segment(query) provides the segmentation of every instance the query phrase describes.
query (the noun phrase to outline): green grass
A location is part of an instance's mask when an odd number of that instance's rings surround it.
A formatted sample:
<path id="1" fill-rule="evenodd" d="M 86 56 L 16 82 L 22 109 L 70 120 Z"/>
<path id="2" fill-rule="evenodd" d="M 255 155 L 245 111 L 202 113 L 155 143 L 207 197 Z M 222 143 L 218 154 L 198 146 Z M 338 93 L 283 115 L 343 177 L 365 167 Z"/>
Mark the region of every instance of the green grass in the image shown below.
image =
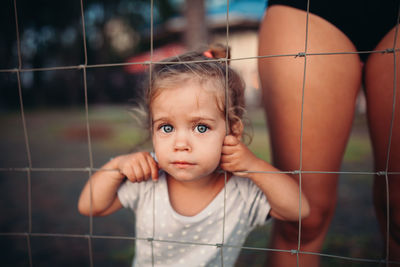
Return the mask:
<path id="1" fill-rule="evenodd" d="M 350 139 L 344 156 L 344 161 L 349 163 L 364 162 L 371 154 L 372 153 L 371 148 L 369 137 L 366 135 L 357 135 Z"/>
<path id="2" fill-rule="evenodd" d="M 89 110 L 89 121 L 92 135 L 96 136 L 96 127 L 104 127 L 110 130 L 110 134 L 103 138 L 93 139 L 94 148 L 102 147 L 95 153 L 102 153 L 108 157 L 115 155 L 113 151 L 129 151 L 145 139 L 147 135 L 147 130 L 140 128 L 128 112 L 128 108 L 124 106 L 91 106 Z M 31 110 L 26 111 L 29 139 L 31 143 L 55 140 L 64 146 L 72 146 L 85 143 L 86 116 L 83 108 L 71 109 Z M 342 255 L 356 257 L 375 258 L 379 257 L 379 249 L 373 244 L 377 242 L 369 231 L 360 233 L 353 230 L 353 234 L 328 233 L 323 252 L 330 254 Z M 344 157 L 344 164 L 353 170 L 371 170 L 371 148 L 367 131 L 357 126 L 350 139 Z M 252 124 L 253 139 L 249 147 L 257 156 L 271 163 L 269 139 L 264 115 L 261 109 L 249 111 L 248 116 Z M 9 142 L 13 148 L 19 143 L 24 143 L 20 112 L 0 113 L 0 120 L 5 127 L 0 133 L 0 137 L 4 142 Z M 246 245 L 258 247 L 265 247 L 268 234 L 270 228 L 260 228 L 249 236 Z M 110 256 L 117 262 L 131 262 L 134 249 L 130 247 L 125 250 L 110 252 Z M 353 194 L 353 190 L 360 190 L 357 186 L 361 183 L 371 183 L 372 179 L 366 179 L 362 176 L 353 176 L 345 181 L 348 185 L 349 194 Z M 83 139 L 66 140 L 65 135 L 67 130 L 78 126 L 83 129 Z M 324 259 L 324 266 L 333 266 L 342 265 L 344 261 L 333 259 Z M 351 210 L 359 208 L 362 204 L 358 203 L 347 203 L 348 207 L 338 207 L 337 212 L 342 212 L 343 209 Z M 22 144 L 21 151 L 17 151 L 13 154 L 8 153 L 8 157 L 25 155 L 25 148 Z M 43 149 L 42 159 L 54 157 Z M 363 215 L 357 210 L 354 217 Z M 88 148 L 84 147 L 83 156 L 87 153 Z M 67 156 L 61 155 L 62 159 L 68 161 Z M 260 258 L 266 256 L 262 253 L 258 253 Z M 353 266 L 363 266 L 357 264 Z"/>
<path id="3" fill-rule="evenodd" d="M 146 138 L 149 132 L 145 129 L 142 129 L 131 115 L 127 106 L 91 106 L 89 110 L 89 123 L 92 131 L 96 131 L 96 126 L 108 127 L 112 133 L 107 139 L 98 141 L 94 139 L 93 141 L 106 148 L 134 148 L 136 144 L 142 143 Z M 31 110 L 26 112 L 26 116 L 29 136 L 46 136 L 49 138 L 56 136 L 61 137 L 64 132 L 69 128 L 78 125 L 85 130 L 86 118 L 85 112 L 83 108 L 75 109 Z M 260 109 L 253 109 L 248 112 L 247 116 L 251 123 L 251 127 L 245 130 L 252 135 L 252 140 L 249 147 L 257 156 L 271 163 L 269 138 L 265 120 L 264 112 Z M 344 161 L 350 163 L 364 162 L 367 157 L 371 155 L 371 148 L 368 135 L 364 134 L 355 133 L 349 141 L 344 157 Z M 7 113 L 0 114 L 0 120 L 13 127 L 20 127 L 21 120 L 19 112 Z"/>

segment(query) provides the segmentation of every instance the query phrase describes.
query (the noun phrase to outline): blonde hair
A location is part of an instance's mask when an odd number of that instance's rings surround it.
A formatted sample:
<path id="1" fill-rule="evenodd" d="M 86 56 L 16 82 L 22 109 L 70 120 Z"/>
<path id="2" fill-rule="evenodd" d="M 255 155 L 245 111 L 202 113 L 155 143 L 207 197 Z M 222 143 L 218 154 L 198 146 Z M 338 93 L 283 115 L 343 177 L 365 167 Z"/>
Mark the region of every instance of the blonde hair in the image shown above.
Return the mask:
<path id="1" fill-rule="evenodd" d="M 165 59 L 158 64 L 154 64 L 152 70 L 149 71 L 150 81 L 145 94 L 147 120 L 147 126 L 150 130 L 152 126 L 151 105 L 153 101 L 160 93 L 164 89 L 168 89 L 179 83 L 190 80 L 193 80 L 202 84 L 212 82 L 218 93 L 221 112 L 227 117 L 230 128 L 229 130 L 233 132 L 232 126 L 237 122 L 242 122 L 245 110 L 245 101 L 244 92 L 245 86 L 244 82 L 238 73 L 229 66 L 229 49 L 222 45 L 217 45 L 210 46 L 210 49 L 203 52 L 189 52 L 178 56 Z"/>

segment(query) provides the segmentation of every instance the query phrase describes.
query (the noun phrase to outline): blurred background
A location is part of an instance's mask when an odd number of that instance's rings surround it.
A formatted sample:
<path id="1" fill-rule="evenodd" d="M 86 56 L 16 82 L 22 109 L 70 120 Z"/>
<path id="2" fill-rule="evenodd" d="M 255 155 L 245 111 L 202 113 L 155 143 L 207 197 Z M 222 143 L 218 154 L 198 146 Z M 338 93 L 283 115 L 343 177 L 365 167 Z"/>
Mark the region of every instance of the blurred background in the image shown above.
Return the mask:
<path id="1" fill-rule="evenodd" d="M 91 145 L 89 150 L 85 105 L 85 77 L 79 65 L 85 64 L 85 50 L 80 1 L 16 0 L 18 28 L 17 36 L 14 0 L 0 1 L 0 194 L 0 266 L 29 266 L 30 253 L 33 266 L 90 266 L 88 240 L 73 236 L 90 234 L 90 219 L 78 214 L 76 206 L 81 189 L 89 176 L 88 172 L 73 169 L 89 167 L 92 158 L 93 167 L 99 168 L 113 156 L 139 149 L 152 149 L 146 142 L 147 131 L 140 126 L 130 114 L 131 105 L 140 98 L 145 80 L 146 63 L 151 59 L 150 47 L 153 47 L 153 62 L 219 41 L 232 47 L 232 64 L 242 74 L 246 83 L 246 101 L 253 132 L 253 140 L 250 147 L 257 156 L 270 161 L 267 125 L 261 105 L 257 68 L 257 30 L 264 11 L 265 0 L 229 0 L 229 17 L 226 0 L 155 0 L 152 8 L 151 0 L 83 0 L 87 55 L 86 82 Z M 343 173 L 340 180 L 337 210 L 328 234 L 322 253 L 346 257 L 378 259 L 382 250 L 382 243 L 372 205 L 371 193 L 372 175 Z M 358 99 L 356 118 L 342 168 L 346 172 L 372 172 L 372 158 L 365 116 L 364 99 L 362 93 Z M 130 266 L 134 252 L 134 241 L 115 238 L 93 238 L 92 245 L 94 266 Z M 134 236 L 134 217 L 130 211 L 123 210 L 107 217 L 93 219 L 93 234 L 99 236 Z M 267 254 L 263 251 L 243 248 L 237 266 L 263 266 Z M 270 224 L 255 230 L 247 239 L 245 247 L 268 248 L 270 228 Z M 322 257 L 322 266 L 374 266 L 378 265 L 330 257 Z M 17 69 L 19 62 L 17 39 L 20 43 L 20 71 L 21 96 L 19 92 Z M 30 174 L 20 168 L 29 167 L 29 161 L 35 170 Z M 28 233 L 31 227 L 30 247 L 25 235 L 12 233 Z M 26 137 L 24 133 L 24 120 L 26 127 Z"/>

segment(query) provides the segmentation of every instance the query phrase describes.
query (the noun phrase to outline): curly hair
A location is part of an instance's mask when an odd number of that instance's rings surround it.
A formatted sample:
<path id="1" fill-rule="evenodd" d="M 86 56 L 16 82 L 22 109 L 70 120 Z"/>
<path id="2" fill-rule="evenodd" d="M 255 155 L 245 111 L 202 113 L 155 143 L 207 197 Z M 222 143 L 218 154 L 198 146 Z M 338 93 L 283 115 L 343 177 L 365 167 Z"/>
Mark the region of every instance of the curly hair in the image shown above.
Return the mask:
<path id="1" fill-rule="evenodd" d="M 178 56 L 168 58 L 154 64 L 149 71 L 149 76 L 150 83 L 146 89 L 145 98 L 148 117 L 147 118 L 147 126 L 151 129 L 152 118 L 151 109 L 152 102 L 163 90 L 174 87 L 178 84 L 183 84 L 184 82 L 193 81 L 198 82 L 203 85 L 206 83 L 213 85 L 211 87 L 215 89 L 218 97 L 218 107 L 222 113 L 226 116 L 230 127 L 229 130 L 233 131 L 232 126 L 237 122 L 241 122 L 243 118 L 245 110 L 245 100 L 244 93 L 245 85 L 243 80 L 239 74 L 229 66 L 229 49 L 222 45 L 217 45 L 210 46 L 210 49 L 202 52 L 188 52 Z"/>

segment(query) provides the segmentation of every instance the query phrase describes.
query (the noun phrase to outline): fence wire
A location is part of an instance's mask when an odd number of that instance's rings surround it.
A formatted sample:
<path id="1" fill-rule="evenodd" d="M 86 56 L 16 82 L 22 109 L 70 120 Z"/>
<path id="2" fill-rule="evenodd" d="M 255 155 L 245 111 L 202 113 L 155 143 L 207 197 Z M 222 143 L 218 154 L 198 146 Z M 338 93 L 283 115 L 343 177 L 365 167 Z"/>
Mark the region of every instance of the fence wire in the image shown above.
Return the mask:
<path id="1" fill-rule="evenodd" d="M 387 211 L 386 224 L 386 254 L 384 259 L 361 258 L 303 251 L 301 249 L 301 204 L 299 208 L 298 244 L 296 250 L 288 250 L 256 247 L 234 246 L 225 243 L 224 232 L 225 232 L 226 192 L 224 187 L 224 206 L 221 243 L 214 244 L 198 242 L 185 242 L 178 240 L 160 240 L 155 238 L 155 200 L 153 196 L 153 208 L 152 235 L 145 238 L 125 236 L 94 235 L 93 228 L 92 202 L 90 206 L 89 234 L 38 233 L 32 231 L 32 193 L 31 176 L 33 172 L 78 172 L 87 173 L 89 179 L 94 171 L 119 171 L 117 170 L 95 168 L 93 162 L 93 153 L 91 141 L 87 81 L 86 69 L 119 67 L 133 65 L 148 65 L 150 72 L 150 82 L 152 71 L 152 65 L 159 64 L 180 64 L 202 62 L 198 61 L 171 63 L 153 61 L 154 45 L 154 2 L 151 0 L 150 55 L 150 61 L 138 62 L 103 64 L 88 64 L 88 58 L 87 51 L 84 1 L 80 0 L 80 16 L 82 29 L 84 56 L 84 64 L 79 65 L 67 66 L 32 68 L 23 68 L 17 4 L 17 0 L 14 0 L 15 33 L 17 45 L 18 67 L 10 69 L 0 69 L 0 73 L 15 73 L 17 77 L 17 82 L 20 108 L 26 154 L 28 163 L 27 167 L 18 168 L 10 167 L 0 168 L 0 172 L 19 172 L 26 173 L 28 198 L 27 204 L 28 208 L 28 232 L 1 232 L 0 236 L 7 237 L 22 237 L 26 238 L 29 266 L 33 266 L 31 237 L 58 237 L 76 239 L 87 239 L 88 243 L 89 259 L 90 267 L 94 266 L 92 241 L 96 239 L 111 240 L 144 240 L 150 242 L 152 250 L 151 254 L 153 267 L 154 265 L 154 242 L 169 243 L 188 245 L 212 246 L 220 249 L 221 265 L 224 266 L 223 255 L 223 248 L 238 248 L 244 250 L 248 250 L 264 252 L 281 252 L 297 256 L 297 266 L 300 266 L 299 255 L 314 255 L 322 257 L 333 258 L 354 262 L 385 264 L 400 264 L 400 262 L 389 261 L 389 240 L 390 236 L 389 211 L 389 175 L 399 175 L 400 172 L 389 171 L 390 151 L 393 135 L 394 119 L 396 107 L 396 87 L 397 81 L 396 54 L 400 49 L 396 48 L 396 43 L 399 30 L 400 6 L 398 16 L 393 47 L 383 50 L 351 52 L 346 51 L 338 52 L 330 52 L 308 53 L 308 33 L 310 0 L 307 1 L 306 25 L 304 50 L 298 53 L 265 55 L 261 55 L 253 57 L 228 58 L 228 53 L 224 60 L 226 65 L 231 61 L 285 57 L 304 58 L 304 62 L 301 107 L 300 144 L 300 158 L 298 170 L 289 171 L 261 172 L 257 173 L 277 174 L 281 173 L 299 176 L 300 203 L 301 203 L 302 181 L 302 174 L 337 174 L 360 175 L 373 175 L 385 177 L 386 193 L 386 207 Z M 375 53 L 393 54 L 394 69 L 392 113 L 389 136 L 385 170 L 373 172 L 369 171 L 306 171 L 302 170 L 303 150 L 303 118 L 307 64 L 307 57 L 320 56 L 362 54 L 372 54 Z M 21 79 L 21 73 L 33 72 L 56 71 L 59 70 L 82 70 L 84 89 L 85 121 L 88 146 L 89 166 L 82 168 L 33 168 L 31 151 L 25 115 Z M 229 47 L 230 34 L 229 7 L 229 0 L 227 0 L 226 23 L 226 47 Z M 228 94 L 228 71 L 226 77 L 226 98 Z M 229 133 L 228 116 L 226 113 L 226 128 Z M 227 176 L 225 171 L 225 184 L 227 181 Z M 92 192 L 91 182 L 90 187 Z"/>

